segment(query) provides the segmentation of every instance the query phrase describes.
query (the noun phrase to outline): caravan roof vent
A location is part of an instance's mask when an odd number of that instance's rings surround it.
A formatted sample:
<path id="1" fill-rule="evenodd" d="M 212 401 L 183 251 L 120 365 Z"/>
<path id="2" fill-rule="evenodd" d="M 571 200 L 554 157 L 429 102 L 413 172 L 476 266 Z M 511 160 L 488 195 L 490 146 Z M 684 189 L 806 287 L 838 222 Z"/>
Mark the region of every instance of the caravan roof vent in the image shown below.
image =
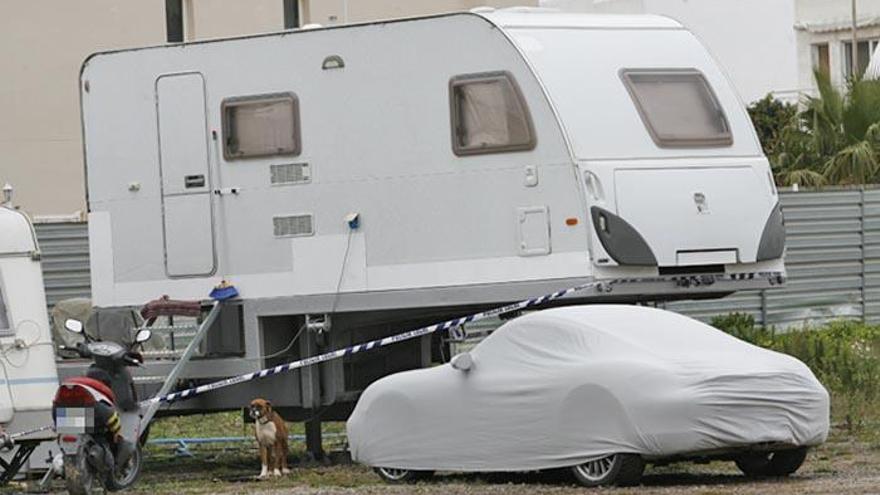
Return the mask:
<path id="1" fill-rule="evenodd" d="M 313 214 L 296 214 L 298 215 L 280 216 L 273 217 L 274 229 L 274 237 L 289 237 L 310 236 L 314 234 Z"/>

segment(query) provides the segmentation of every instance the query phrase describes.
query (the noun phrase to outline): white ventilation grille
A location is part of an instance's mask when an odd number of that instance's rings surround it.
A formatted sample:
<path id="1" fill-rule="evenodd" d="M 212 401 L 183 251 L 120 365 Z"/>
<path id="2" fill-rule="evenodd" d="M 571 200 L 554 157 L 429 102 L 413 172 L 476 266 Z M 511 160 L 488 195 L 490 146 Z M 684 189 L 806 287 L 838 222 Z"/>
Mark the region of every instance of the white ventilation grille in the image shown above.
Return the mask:
<path id="1" fill-rule="evenodd" d="M 311 214 L 300 214 L 302 215 L 279 216 L 273 217 L 274 229 L 274 236 L 279 237 L 306 236 L 310 236 L 314 234 L 313 217 Z"/>
<path id="2" fill-rule="evenodd" d="M 311 176 L 311 171 L 308 163 L 292 163 L 288 164 L 276 164 L 270 166 L 271 184 L 278 185 L 306 183 L 310 182 Z"/>

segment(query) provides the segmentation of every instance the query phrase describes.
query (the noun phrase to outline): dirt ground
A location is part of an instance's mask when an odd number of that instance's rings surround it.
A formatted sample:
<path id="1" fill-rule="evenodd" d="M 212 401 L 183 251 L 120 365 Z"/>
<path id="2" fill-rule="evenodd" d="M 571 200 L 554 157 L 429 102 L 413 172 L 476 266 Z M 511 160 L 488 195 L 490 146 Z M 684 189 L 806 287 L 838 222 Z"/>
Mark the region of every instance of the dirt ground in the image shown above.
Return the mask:
<path id="1" fill-rule="evenodd" d="M 811 452 L 804 466 L 794 476 L 784 479 L 750 480 L 743 477 L 731 462 L 717 462 L 701 465 L 685 463 L 655 468 L 648 466 L 641 486 L 624 489 L 584 489 L 567 479 L 553 478 L 538 473 L 466 475 L 441 473 L 430 480 L 413 485 L 386 485 L 368 469 L 362 466 L 346 464 L 326 465 L 298 464 L 289 476 L 262 481 L 254 479 L 260 464 L 250 452 L 232 451 L 201 454 L 193 458 L 179 458 L 171 455 L 153 456 L 137 486 L 125 493 L 149 495 L 178 494 L 197 494 L 334 495 L 393 494 L 447 495 L 454 494 L 470 495 L 533 494 L 560 495 L 595 493 L 606 495 L 630 494 L 661 495 L 769 494 L 778 495 L 811 494 L 880 494 L 880 444 L 838 440 L 829 442 Z M 18 483 L 5 489 L 1 493 L 40 493 L 33 483 Z M 46 493 L 64 493 L 62 483 L 58 481 Z"/>

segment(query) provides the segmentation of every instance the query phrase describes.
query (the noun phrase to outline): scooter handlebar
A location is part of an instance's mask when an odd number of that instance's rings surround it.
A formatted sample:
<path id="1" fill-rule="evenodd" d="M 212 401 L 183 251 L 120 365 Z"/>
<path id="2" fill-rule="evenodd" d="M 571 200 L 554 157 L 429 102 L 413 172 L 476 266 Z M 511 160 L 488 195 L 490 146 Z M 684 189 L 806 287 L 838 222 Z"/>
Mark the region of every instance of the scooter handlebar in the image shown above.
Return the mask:
<path id="1" fill-rule="evenodd" d="M 78 342 L 75 349 L 80 355 L 81 357 L 86 358 L 91 358 L 92 354 L 90 351 L 86 342 Z"/>
<path id="2" fill-rule="evenodd" d="M 124 362 L 128 365 L 137 367 L 141 366 L 141 360 L 138 359 L 138 356 L 131 353 L 127 353 L 123 358 Z"/>

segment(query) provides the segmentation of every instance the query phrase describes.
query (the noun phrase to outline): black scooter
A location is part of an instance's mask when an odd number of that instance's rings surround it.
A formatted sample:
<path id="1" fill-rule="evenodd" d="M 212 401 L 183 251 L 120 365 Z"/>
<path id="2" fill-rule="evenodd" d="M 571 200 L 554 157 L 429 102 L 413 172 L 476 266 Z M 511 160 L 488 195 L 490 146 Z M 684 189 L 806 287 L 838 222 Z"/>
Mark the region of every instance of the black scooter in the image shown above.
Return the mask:
<path id="1" fill-rule="evenodd" d="M 145 328 L 138 331 L 133 342 L 128 347 L 115 342 L 94 340 L 84 332 L 83 324 L 76 320 L 67 320 L 65 326 L 69 331 L 83 335 L 85 339 L 73 349 L 80 357 L 93 360 L 85 376 L 71 377 L 62 382 L 53 401 L 53 416 L 63 457 L 63 471 L 68 491 L 73 495 L 91 494 L 101 485 L 106 491 L 118 491 L 131 486 L 140 474 L 142 459 L 140 441 L 140 411 L 129 367 L 142 365 L 143 358 L 135 349 L 151 337 L 151 331 Z M 120 438 L 113 435 L 110 427 L 115 426 L 118 421 Z"/>

